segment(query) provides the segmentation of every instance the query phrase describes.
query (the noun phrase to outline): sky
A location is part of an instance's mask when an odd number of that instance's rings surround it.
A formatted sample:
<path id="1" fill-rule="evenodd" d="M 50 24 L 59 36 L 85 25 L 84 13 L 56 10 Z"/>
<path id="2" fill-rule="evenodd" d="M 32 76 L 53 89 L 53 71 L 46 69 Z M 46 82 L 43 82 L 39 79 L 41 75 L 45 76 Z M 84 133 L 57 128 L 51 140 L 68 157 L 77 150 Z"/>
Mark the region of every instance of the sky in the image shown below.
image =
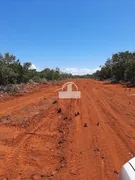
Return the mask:
<path id="1" fill-rule="evenodd" d="M 26 62 L 32 62 L 33 66 L 40 70 L 41 70 L 47 67 L 52 68 L 59 67 L 61 70 L 75 74 L 84 74 L 91 73 L 97 70 L 99 66 L 104 64 L 107 58 L 111 57 L 113 53 L 129 50 L 134 52 L 135 44 L 135 0 L 5 0 L 0 2 L 0 52 L 2 53 L 9 52 L 14 54 L 22 63 Z"/>

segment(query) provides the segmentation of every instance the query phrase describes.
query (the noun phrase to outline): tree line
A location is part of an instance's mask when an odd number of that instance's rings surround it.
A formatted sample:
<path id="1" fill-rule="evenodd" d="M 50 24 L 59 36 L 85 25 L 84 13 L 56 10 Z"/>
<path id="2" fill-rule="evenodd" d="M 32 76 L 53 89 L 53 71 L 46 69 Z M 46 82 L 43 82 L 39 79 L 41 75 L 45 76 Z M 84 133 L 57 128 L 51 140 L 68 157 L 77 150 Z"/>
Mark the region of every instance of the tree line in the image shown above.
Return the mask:
<path id="1" fill-rule="evenodd" d="M 107 60 L 103 66 L 101 66 L 101 69 L 92 74 L 92 76 L 91 77 L 96 79 L 103 80 L 110 79 L 112 83 L 113 82 L 129 82 L 133 84 L 135 87 L 135 52 L 134 52 L 124 51 L 126 52 L 121 52 L 113 54 L 111 58 L 107 59 Z"/>
<path id="2" fill-rule="evenodd" d="M 0 52 L 0 85 L 15 84 L 26 83 L 33 79 L 34 82 L 38 82 L 44 80 L 60 80 L 70 78 L 72 77 L 72 74 L 61 72 L 59 68 L 54 69 L 46 68 L 45 69 L 41 71 L 37 71 L 36 69 L 31 69 L 32 63 L 30 62 L 26 62 L 23 64 L 22 65 L 19 59 L 16 59 L 16 56 L 13 55 L 7 52 L 3 56 Z"/>

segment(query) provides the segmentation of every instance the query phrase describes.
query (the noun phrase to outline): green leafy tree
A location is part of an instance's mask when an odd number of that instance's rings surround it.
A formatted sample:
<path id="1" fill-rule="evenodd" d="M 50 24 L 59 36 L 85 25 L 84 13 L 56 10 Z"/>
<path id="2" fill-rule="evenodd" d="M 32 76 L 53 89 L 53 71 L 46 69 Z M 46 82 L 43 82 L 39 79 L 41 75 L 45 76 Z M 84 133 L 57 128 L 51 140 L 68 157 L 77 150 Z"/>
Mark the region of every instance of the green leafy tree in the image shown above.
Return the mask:
<path id="1" fill-rule="evenodd" d="M 45 68 L 43 71 L 39 72 L 35 69 L 31 69 L 31 62 L 26 62 L 22 65 L 19 59 L 15 59 L 17 58 L 13 55 L 7 52 L 3 56 L 0 52 L 0 85 L 14 84 L 17 83 L 26 83 L 30 80 L 32 80 L 38 82 L 43 79 L 50 80 L 58 80 L 68 78 L 73 76 L 71 74 L 63 73 L 62 73 L 58 67 L 55 69 L 53 69 Z"/>

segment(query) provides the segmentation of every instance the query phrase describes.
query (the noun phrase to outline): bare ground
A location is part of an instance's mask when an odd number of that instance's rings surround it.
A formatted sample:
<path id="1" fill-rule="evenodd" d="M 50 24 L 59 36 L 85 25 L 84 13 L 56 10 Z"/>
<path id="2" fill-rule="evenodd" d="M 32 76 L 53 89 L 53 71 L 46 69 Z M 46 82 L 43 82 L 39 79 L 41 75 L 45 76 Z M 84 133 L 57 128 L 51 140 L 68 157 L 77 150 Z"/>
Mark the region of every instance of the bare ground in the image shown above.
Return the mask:
<path id="1" fill-rule="evenodd" d="M 49 179 L 58 180 L 114 180 L 118 179 L 120 170 L 123 164 L 130 159 L 135 156 L 135 96 L 128 96 L 131 94 L 135 94 L 135 89 L 126 89 L 119 85 L 111 85 L 96 81 L 87 79 L 76 79 L 75 82 L 78 86 L 82 94 L 81 100 L 58 100 L 56 90 L 60 88 L 60 86 L 56 85 L 39 89 L 38 91 L 21 96 L 16 97 L 0 102 L 0 180 L 8 179 L 11 180 Z"/>

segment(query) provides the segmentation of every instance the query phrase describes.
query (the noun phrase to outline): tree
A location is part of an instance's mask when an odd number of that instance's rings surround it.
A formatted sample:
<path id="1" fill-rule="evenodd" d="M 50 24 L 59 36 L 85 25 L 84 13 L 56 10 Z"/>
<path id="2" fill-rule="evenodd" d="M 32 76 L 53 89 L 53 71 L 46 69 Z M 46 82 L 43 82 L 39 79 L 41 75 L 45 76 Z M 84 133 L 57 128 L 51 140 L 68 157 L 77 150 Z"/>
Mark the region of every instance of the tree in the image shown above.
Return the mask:
<path id="1" fill-rule="evenodd" d="M 135 60 L 131 60 L 133 61 L 128 62 L 127 67 L 125 71 L 125 80 L 127 81 L 131 81 L 135 87 Z"/>
<path id="2" fill-rule="evenodd" d="M 43 79 L 52 80 L 57 80 L 65 78 L 71 77 L 71 74 L 62 73 L 58 67 L 55 68 L 57 69 L 53 69 L 45 68 L 43 71 L 39 72 L 38 73 L 36 69 L 30 69 L 31 65 L 32 65 L 31 62 L 26 62 L 22 65 L 19 59 L 16 59 L 16 57 L 14 55 L 7 52 L 3 56 L 0 52 L 0 85 L 12 84 L 19 83 L 26 83 L 30 80 L 33 80 L 37 82 Z"/>
<path id="3" fill-rule="evenodd" d="M 121 52 L 113 54 L 112 57 L 112 58 L 107 59 L 107 60 L 104 65 L 105 66 L 102 66 L 100 71 L 98 71 L 92 75 L 92 77 L 97 78 L 101 80 L 108 79 L 110 78 L 117 82 L 122 81 L 131 81 L 135 86 L 135 76 L 134 78 L 135 70 L 134 68 L 135 64 L 135 52 L 124 51 L 126 52 Z"/>

